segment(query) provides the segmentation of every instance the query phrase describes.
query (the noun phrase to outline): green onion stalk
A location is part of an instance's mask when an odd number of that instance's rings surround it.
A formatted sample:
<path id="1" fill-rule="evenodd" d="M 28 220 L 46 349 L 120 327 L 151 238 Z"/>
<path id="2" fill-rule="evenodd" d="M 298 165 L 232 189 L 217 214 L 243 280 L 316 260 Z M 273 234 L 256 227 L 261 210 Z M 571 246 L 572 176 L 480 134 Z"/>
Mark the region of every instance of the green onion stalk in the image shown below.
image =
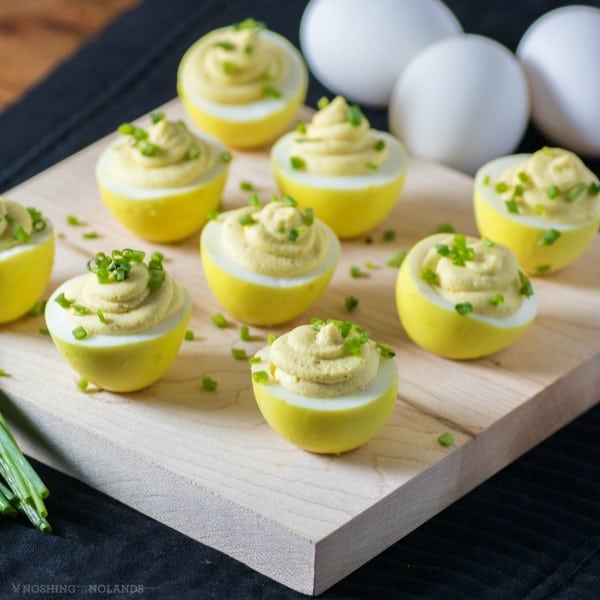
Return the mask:
<path id="1" fill-rule="evenodd" d="M 43 500 L 49 495 L 48 489 L 27 460 L 21 451 L 6 422 L 0 412 L 0 514 L 13 517 L 20 513 L 25 514 L 34 526 L 42 532 L 51 532 L 52 528 L 47 520 L 48 512 Z"/>

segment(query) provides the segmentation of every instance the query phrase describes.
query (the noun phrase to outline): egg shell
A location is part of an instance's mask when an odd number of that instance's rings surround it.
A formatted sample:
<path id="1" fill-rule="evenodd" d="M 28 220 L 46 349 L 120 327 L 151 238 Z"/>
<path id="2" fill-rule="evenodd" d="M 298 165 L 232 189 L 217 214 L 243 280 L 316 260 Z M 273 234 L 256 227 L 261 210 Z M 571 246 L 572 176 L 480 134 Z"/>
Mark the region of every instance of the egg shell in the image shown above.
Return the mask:
<path id="1" fill-rule="evenodd" d="M 589 6 L 565 6 L 549 12 L 538 19 L 527 29 L 517 48 L 517 56 L 523 65 L 530 88 L 532 106 L 531 111 L 532 121 L 542 133 L 564 147 L 576 152 L 600 158 L 600 8 Z"/>
<path id="2" fill-rule="evenodd" d="M 419 53 L 407 66 L 395 85 L 390 99 L 389 116 L 390 130 L 404 142 L 410 154 L 443 163 L 472 175 L 479 166 L 495 157 L 513 152 L 524 134 L 529 118 L 529 101 L 526 81 L 522 68 L 514 55 L 505 47 L 492 39 L 476 35 L 465 35 L 439 41 Z"/>
<path id="3" fill-rule="evenodd" d="M 306 60 L 312 72 L 326 87 L 352 101 L 371 106 L 386 106 L 394 83 L 409 60 L 422 49 L 440 39 L 462 33 L 462 27 L 454 15 L 444 3 L 438 0 L 312 0 L 305 9 L 300 26 L 300 44 Z"/>

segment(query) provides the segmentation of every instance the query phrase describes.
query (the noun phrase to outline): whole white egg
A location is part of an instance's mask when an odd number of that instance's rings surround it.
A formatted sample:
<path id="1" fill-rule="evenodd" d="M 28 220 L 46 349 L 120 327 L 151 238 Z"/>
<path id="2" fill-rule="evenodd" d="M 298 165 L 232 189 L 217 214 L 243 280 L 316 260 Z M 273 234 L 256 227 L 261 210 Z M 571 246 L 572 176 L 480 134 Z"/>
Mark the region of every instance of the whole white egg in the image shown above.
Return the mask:
<path id="1" fill-rule="evenodd" d="M 505 47 L 492 39 L 477 35 L 464 35 L 439 41 L 419 53 L 406 67 L 398 79 L 392 92 L 389 109 L 389 123 L 391 131 L 402 140 L 412 155 L 443 163 L 470 174 L 474 173 L 480 165 L 496 157 L 511 153 L 516 147 L 524 134 L 529 118 L 528 92 L 524 73 L 515 56 Z"/>
<path id="2" fill-rule="evenodd" d="M 387 104 L 393 84 L 404 67 L 417 52 L 437 40 L 462 33 L 461 25 L 447 6 L 439 0 L 311 0 L 304 11 L 300 25 L 300 45 L 309 68 L 319 81 L 334 92 L 362 105 L 383 106 Z"/>
<path id="3" fill-rule="evenodd" d="M 580 5 L 562 7 L 547 13 L 534 22 L 524 34 L 517 48 L 517 56 L 522 63 L 530 86 L 532 120 L 539 130 L 558 144 L 573 151 L 592 156 L 600 156 L 600 8 Z"/>

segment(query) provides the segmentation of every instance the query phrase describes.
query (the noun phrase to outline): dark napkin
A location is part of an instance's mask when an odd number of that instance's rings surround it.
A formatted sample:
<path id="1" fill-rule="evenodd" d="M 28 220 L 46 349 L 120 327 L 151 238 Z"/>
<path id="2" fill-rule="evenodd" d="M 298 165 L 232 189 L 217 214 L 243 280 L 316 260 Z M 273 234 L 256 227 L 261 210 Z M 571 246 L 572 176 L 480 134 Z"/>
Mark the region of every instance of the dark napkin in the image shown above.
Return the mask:
<path id="1" fill-rule="evenodd" d="M 600 409 L 598 405 L 326 592 L 322 598 L 529 598 L 600 598 Z M 298 45 L 298 24 L 307 1 L 254 0 L 251 7 L 241 0 L 149 0 L 117 20 L 0 117 L 0 190 L 4 191 L 114 130 L 117 123 L 138 117 L 175 96 L 175 69 L 185 49 L 206 31 L 253 16 Z M 52 491 L 48 504 L 55 534 L 42 536 L 25 522 L 0 519 L 0 598 L 14 597 L 25 592 L 67 597 L 95 594 L 163 598 L 296 598 L 303 597 L 233 560 L 38 462 L 33 463 Z M 529 24 L 546 11 L 566 3 L 547 0 L 447 1 L 467 32 L 491 36 L 513 50 Z M 548 142 L 531 126 L 519 150 L 531 151 Z M 311 78 L 307 104 L 315 106 L 318 98 L 332 93 Z M 386 128 L 387 116 L 384 110 L 364 110 L 376 128 Z M 599 172 L 597 160 L 591 166 Z"/>

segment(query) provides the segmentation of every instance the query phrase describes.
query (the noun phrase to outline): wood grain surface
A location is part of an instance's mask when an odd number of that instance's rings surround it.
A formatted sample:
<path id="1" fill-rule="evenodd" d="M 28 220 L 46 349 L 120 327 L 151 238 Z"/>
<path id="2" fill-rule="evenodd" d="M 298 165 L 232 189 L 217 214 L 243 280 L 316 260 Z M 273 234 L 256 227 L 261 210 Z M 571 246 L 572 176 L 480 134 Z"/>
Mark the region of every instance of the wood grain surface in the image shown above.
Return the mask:
<path id="1" fill-rule="evenodd" d="M 111 20 L 125 10 L 139 4 L 142 0 L 0 0 L 0 56 L 2 60 L 2 69 L 0 69 L 0 110 L 19 99 L 23 93 L 47 74 L 56 66 L 80 47 L 85 41 L 98 32 Z"/>
<path id="2" fill-rule="evenodd" d="M 300 450 L 283 441 L 264 422 L 253 399 L 248 364 L 231 358 L 232 347 L 244 347 L 249 355 L 266 343 L 267 332 L 281 333 L 284 329 L 251 329 L 254 341 L 240 342 L 238 322 L 223 331 L 212 326 L 210 316 L 221 309 L 209 292 L 201 268 L 197 235 L 172 246 L 151 245 L 132 237 L 102 206 L 94 181 L 94 162 L 109 140 L 104 139 L 7 193 L 13 200 L 42 209 L 60 233 L 51 288 L 83 271 L 86 260 L 97 251 L 129 246 L 165 252 L 170 270 L 190 291 L 194 303 L 191 326 L 198 340 L 184 343 L 173 366 L 162 380 L 141 392 L 119 395 L 101 391 L 83 394 L 76 387 L 77 376 L 59 356 L 48 337 L 40 335 L 41 318 L 26 317 L 0 329 L 0 366 L 12 375 L 1 382 L 9 399 L 4 408 L 24 449 L 38 459 L 76 477 L 176 529 L 222 551 L 283 584 L 310 595 L 321 592 L 415 528 L 597 402 L 600 383 L 600 242 L 597 238 L 580 262 L 551 277 L 533 281 L 540 300 L 540 316 L 515 344 L 488 358 L 460 363 L 430 355 L 413 344 L 403 332 L 396 313 L 393 292 L 397 271 L 384 263 L 399 247 L 407 248 L 447 221 L 466 234 L 476 234 L 472 210 L 472 179 L 451 169 L 417 160 L 411 161 L 405 188 L 391 216 L 370 234 L 374 243 L 366 244 L 363 238 L 344 242 L 341 262 L 324 296 L 307 313 L 285 328 L 307 321 L 311 316 L 345 318 L 344 298 L 352 293 L 360 302 L 351 318 L 372 332 L 374 339 L 394 346 L 400 377 L 399 395 L 389 422 L 368 445 L 340 456 L 318 456 Z M 265 200 L 276 191 L 266 152 L 235 152 L 224 196 L 224 209 L 244 205 L 248 193 L 240 190 L 240 181 L 251 181 Z M 216 392 L 203 391 L 201 381 L 207 374 L 220 382 Z M 451 448 L 440 447 L 436 438 L 447 430 L 456 438 Z M 367 270 L 369 277 L 353 280 L 348 272 L 353 264 Z M 165 107 L 170 118 L 184 115 L 176 99 Z M 72 228 L 65 223 L 67 215 L 76 214 L 86 225 Z M 384 230 L 396 231 L 394 242 L 383 241 Z M 86 240 L 82 234 L 94 230 L 100 237 Z"/>

